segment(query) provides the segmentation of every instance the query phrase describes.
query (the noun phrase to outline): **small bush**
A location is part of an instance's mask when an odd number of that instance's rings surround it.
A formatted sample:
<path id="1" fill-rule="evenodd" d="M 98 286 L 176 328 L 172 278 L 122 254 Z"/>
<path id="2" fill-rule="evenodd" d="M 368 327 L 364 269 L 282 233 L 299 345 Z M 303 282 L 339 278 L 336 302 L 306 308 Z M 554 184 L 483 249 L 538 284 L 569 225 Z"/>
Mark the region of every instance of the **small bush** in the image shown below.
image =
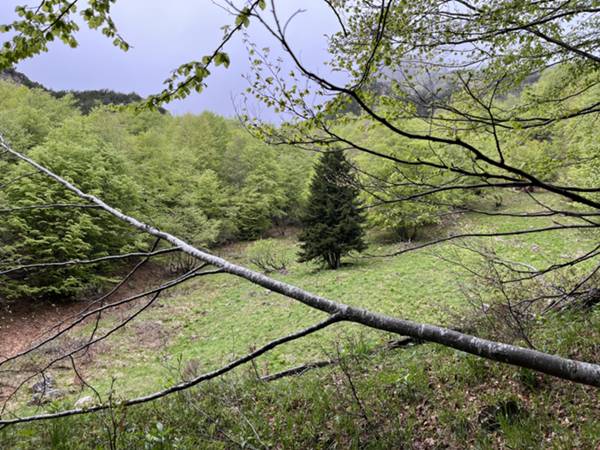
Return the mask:
<path id="1" fill-rule="evenodd" d="M 273 239 L 263 239 L 255 242 L 248 250 L 248 258 L 250 262 L 264 272 L 269 273 L 277 271 L 283 273 L 287 272 L 287 267 L 291 259 L 286 254 L 286 249 L 284 245 Z"/>

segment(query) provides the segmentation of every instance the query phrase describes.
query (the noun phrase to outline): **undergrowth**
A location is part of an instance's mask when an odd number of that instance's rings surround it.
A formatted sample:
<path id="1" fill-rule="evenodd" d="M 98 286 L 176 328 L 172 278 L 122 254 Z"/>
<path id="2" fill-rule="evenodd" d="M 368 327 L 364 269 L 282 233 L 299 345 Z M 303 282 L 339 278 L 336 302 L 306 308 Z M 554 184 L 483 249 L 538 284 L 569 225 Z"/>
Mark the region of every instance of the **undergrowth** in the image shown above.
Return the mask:
<path id="1" fill-rule="evenodd" d="M 430 343 L 375 353 L 357 337 L 333 346 L 330 350 L 332 358 L 341 355 L 340 364 L 267 383 L 257 380 L 255 370 L 248 366 L 230 376 L 156 402 L 126 409 L 117 408 L 98 414 L 9 427 L 0 431 L 1 449 L 32 449 L 46 448 L 61 449 L 119 448 L 128 449 L 325 448 L 432 448 L 595 449 L 600 443 L 600 401 L 598 390 L 494 362 Z M 557 315 L 543 320 L 532 334 L 541 350 L 590 361 L 600 361 L 600 308 L 592 311 Z"/>

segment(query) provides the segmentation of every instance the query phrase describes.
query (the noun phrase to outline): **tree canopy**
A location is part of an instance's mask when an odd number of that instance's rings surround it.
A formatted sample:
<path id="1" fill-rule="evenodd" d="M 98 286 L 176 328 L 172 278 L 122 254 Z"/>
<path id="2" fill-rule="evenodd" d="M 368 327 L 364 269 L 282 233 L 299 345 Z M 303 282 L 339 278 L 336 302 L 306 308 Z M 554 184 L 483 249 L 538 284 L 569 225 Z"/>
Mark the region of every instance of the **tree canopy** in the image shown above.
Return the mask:
<path id="1" fill-rule="evenodd" d="M 200 246 L 212 246 L 234 240 L 259 238 L 274 225 L 296 224 L 311 165 L 310 159 L 287 148 L 272 148 L 253 138 L 236 123 L 209 113 L 198 116 L 173 117 L 153 112 L 118 111 L 108 107 L 97 107 L 86 116 L 78 111 L 72 96 L 57 99 L 40 89 L 31 89 L 0 81 L 0 115 L 4 137 L 13 145 L 90 192 L 100 195 L 125 212 L 136 213 Z M 25 165 L 2 157 L 0 179 L 0 236 L 1 246 L 0 269 L 56 260 L 93 259 L 117 253 L 135 252 L 150 245 L 146 240 L 67 193 L 53 182 L 42 178 Z M 23 296 L 66 298 L 83 294 L 101 286 L 115 269 L 101 264 L 82 267 L 61 267 L 48 272 L 37 270 L 12 271 L 3 276 L 6 280 L 0 289 L 0 296 L 15 298 Z"/>

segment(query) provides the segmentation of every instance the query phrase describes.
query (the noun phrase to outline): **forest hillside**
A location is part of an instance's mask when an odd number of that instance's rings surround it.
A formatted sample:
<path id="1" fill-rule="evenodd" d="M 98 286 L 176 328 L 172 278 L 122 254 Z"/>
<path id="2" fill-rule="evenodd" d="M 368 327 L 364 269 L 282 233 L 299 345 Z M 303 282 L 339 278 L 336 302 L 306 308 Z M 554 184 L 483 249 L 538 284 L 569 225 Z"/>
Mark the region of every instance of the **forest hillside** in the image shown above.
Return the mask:
<path id="1" fill-rule="evenodd" d="M 184 1 L 176 7 L 122 0 L 17 2 L 12 16 L 0 24 L 0 449 L 166 449 L 228 448 L 600 449 L 600 11 L 596 0 L 525 2 L 518 0 L 321 1 L 229 0 L 203 5 Z M 54 92 L 14 69 L 26 67 L 67 68 L 63 58 L 80 55 L 78 86 L 89 85 L 100 70 L 107 89 Z M 151 95 L 123 94 L 109 88 L 124 85 Z M 195 111 L 180 115 L 169 113 L 169 105 Z M 20 64 L 47 52 L 37 65 Z M 102 59 L 113 51 L 124 58 Z"/>
<path id="2" fill-rule="evenodd" d="M 437 239 L 464 233 L 519 231 L 524 218 L 479 215 L 474 209 L 490 208 L 499 213 L 536 210 L 538 202 L 554 202 L 550 196 L 518 190 L 443 196 L 444 205 L 396 203 L 366 211 L 368 251 L 350 257 L 339 271 L 321 271 L 313 264 L 297 263 L 297 232 L 315 158 L 292 148 L 269 147 L 252 137 L 235 122 L 211 114 L 177 117 L 156 113 L 137 113 L 100 107 L 83 116 L 72 97 L 56 98 L 45 91 L 3 82 L 0 112 L 10 140 L 32 157 L 124 210 L 202 246 L 313 292 L 397 316 L 456 327 L 506 342 L 530 342 L 538 348 L 591 360 L 598 357 L 597 313 L 568 312 L 557 315 L 514 316 L 491 278 L 480 284 L 490 255 L 535 266 L 580 255 L 597 239 L 597 231 L 574 234 L 568 229 L 533 235 L 481 238 L 468 244 L 447 242 L 422 253 L 391 256 Z M 395 446 L 418 441 L 426 447 L 452 441 L 452 446 L 549 442 L 581 442 L 582 448 L 594 443 L 600 428 L 595 390 L 578 390 L 525 370 L 505 368 L 450 351 L 436 350 L 417 341 L 340 326 L 268 355 L 258 366 L 151 408 L 110 412 L 126 425 L 112 429 L 121 445 L 136 447 L 161 442 L 168 446 L 227 446 L 240 442 L 302 448 L 323 445 L 329 441 Z M 135 326 L 121 330 L 86 356 L 78 370 L 83 386 L 60 365 L 46 373 L 61 396 L 54 401 L 67 407 L 88 396 L 127 398 L 160 388 L 175 379 L 215 368 L 231 359 L 233 348 L 252 348 L 271 334 L 306 325 L 316 318 L 291 302 L 233 280 L 219 277 L 174 289 L 165 300 L 140 315 Z M 23 269 L 5 274 L 1 288 L 4 307 L 3 341 L 13 343 L 3 353 L 24 349 L 33 332 L 27 325 L 27 308 L 36 308 L 39 328 L 87 306 L 89 294 L 106 290 L 134 263 L 74 265 L 42 270 L 27 265 L 83 257 L 91 261 L 115 253 L 138 252 L 152 242 L 92 209 L 72 207 L 47 210 L 30 208 L 41 203 L 76 205 L 78 200 L 18 165 L 9 176 L 24 177 L 2 191 L 3 204 L 7 205 L 2 225 L 4 267 L 18 263 Z M 104 441 L 103 419 L 63 419 L 49 428 L 8 429 L 2 438 L 15 444 L 23 436 L 35 435 L 28 449 L 60 442 L 67 448 L 88 448 Z M 109 297 L 111 302 L 168 281 L 172 275 L 190 270 L 194 262 L 180 255 L 164 255 Z M 540 143 L 536 136 L 522 137 L 539 150 L 526 162 L 562 179 L 584 175 L 555 162 L 566 139 L 573 139 L 568 126 Z M 81 342 L 94 326 L 96 333 L 108 332 L 126 315 L 141 304 L 136 300 L 106 314 L 99 325 L 89 318 L 56 343 L 59 352 Z M 371 131 L 363 119 L 350 118 L 338 125 L 369 145 L 390 144 L 385 135 Z M 394 169 L 358 154 L 351 156 L 355 165 L 393 181 Z M 546 292 L 550 280 L 520 283 L 513 294 L 525 298 L 528 292 Z M 7 398 L 15 381 L 5 381 L 3 395 L 20 409 L 30 402 L 31 393 Z M 364 206 L 404 192 L 400 189 L 362 195 Z M 193 419 L 208 426 L 200 433 L 180 424 L 192 411 L 205 411 Z M 257 383 L 256 376 L 268 379 L 289 367 L 306 366 L 275 382 Z M 42 364 L 55 358 L 55 352 L 41 349 L 26 364 Z M 67 430 L 75 424 L 88 430 L 84 442 L 71 440 Z M 528 228 L 552 226 L 552 217 L 527 218 Z M 584 120 L 575 128 L 592 139 L 598 129 Z M 559 75 L 555 70 L 527 89 L 540 89 Z M 388 409 L 399 410 L 398 423 L 389 422 Z M 578 408 L 563 409 L 577 397 Z M 559 344 L 547 338 L 560 332 Z M 329 395 L 341 396 L 342 402 L 327 400 Z M 464 405 L 466 392 L 476 400 Z M 560 275 L 576 279 L 578 271 Z M 499 239 L 506 250 L 496 251 Z"/>

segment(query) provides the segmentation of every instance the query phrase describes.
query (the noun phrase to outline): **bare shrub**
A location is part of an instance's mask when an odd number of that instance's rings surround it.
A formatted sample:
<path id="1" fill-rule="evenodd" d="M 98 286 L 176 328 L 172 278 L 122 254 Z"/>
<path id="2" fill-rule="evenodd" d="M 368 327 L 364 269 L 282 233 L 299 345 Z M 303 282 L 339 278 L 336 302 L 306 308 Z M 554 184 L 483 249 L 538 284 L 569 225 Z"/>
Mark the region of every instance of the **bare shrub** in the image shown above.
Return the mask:
<path id="1" fill-rule="evenodd" d="M 582 276 L 580 272 L 569 265 L 552 265 L 543 269 L 537 268 L 528 263 L 506 259 L 489 246 L 461 244 L 456 246 L 463 250 L 470 251 L 478 256 L 478 261 L 472 265 L 460 264 L 472 275 L 460 287 L 470 307 L 470 312 L 461 317 L 462 326 L 472 329 L 476 329 L 490 338 L 509 343 L 521 341 L 531 348 L 535 348 L 531 333 L 542 317 L 551 312 L 560 313 L 569 310 L 591 308 L 600 301 L 600 291 L 597 287 L 599 281 L 595 274 Z"/>
<path id="2" fill-rule="evenodd" d="M 263 239 L 252 244 L 247 253 L 249 261 L 263 272 L 268 273 L 276 272 L 285 273 L 290 262 L 290 258 L 286 253 L 286 249 L 283 244 L 274 239 Z"/>

